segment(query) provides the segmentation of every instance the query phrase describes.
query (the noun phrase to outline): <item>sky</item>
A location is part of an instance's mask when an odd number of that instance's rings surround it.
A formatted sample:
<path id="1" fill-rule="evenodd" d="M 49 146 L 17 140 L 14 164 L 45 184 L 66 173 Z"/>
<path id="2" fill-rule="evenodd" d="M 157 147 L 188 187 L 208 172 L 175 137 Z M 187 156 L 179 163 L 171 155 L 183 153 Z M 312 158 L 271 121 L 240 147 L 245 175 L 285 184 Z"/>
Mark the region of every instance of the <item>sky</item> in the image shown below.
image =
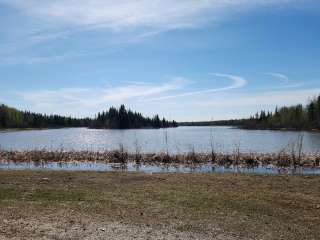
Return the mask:
<path id="1" fill-rule="evenodd" d="M 100 111 L 123 104 L 148 116 L 158 114 L 171 120 L 190 121 L 217 120 L 247 117 L 262 109 L 273 110 L 276 106 L 291 105 L 299 103 L 305 104 L 320 92 L 320 5 L 319 0 L 115 0 L 0 0 L 0 102 L 24 110 L 50 114 L 57 114 L 80 117 L 93 116 Z"/>

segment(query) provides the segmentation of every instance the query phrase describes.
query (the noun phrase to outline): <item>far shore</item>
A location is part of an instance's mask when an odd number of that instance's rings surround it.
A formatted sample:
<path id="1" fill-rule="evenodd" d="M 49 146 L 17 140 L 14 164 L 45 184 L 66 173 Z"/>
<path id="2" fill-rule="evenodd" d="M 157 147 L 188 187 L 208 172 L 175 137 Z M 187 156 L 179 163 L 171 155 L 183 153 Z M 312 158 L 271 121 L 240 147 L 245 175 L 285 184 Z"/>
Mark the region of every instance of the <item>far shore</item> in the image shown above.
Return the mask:
<path id="1" fill-rule="evenodd" d="M 58 129 L 62 129 L 60 128 L 6 128 L 4 129 L 0 129 L 0 133 L 14 132 L 23 131 L 27 131 L 42 130 Z"/>
<path id="2" fill-rule="evenodd" d="M 178 126 L 181 127 L 229 127 L 238 129 L 249 130 L 260 130 L 279 131 L 286 131 L 305 132 L 320 132 L 320 129 L 309 129 L 285 128 L 265 128 L 253 127 L 249 127 L 238 125 L 229 125 L 213 124 L 207 123 L 209 124 L 200 124 L 189 122 L 191 123 L 184 123 Z"/>
<path id="3" fill-rule="evenodd" d="M 282 131 L 305 132 L 309 132 L 320 133 L 320 129 L 305 129 L 285 128 L 254 128 L 241 126 L 229 125 L 195 125 L 189 124 L 191 125 L 180 125 L 177 127 L 229 127 L 238 129 L 249 130 L 260 130 L 265 131 L 263 130 L 270 131 Z M 45 130 L 61 129 L 76 128 L 85 128 L 89 129 L 106 130 L 135 130 L 144 129 L 142 130 L 149 129 L 170 129 L 168 128 L 136 128 L 124 129 L 104 128 L 97 128 L 85 127 L 81 126 L 83 127 L 55 127 L 35 128 L 6 128 L 0 129 L 0 133 L 16 132 L 20 131 L 24 131 Z"/>
<path id="4" fill-rule="evenodd" d="M 320 129 L 303 129 L 287 128 L 255 128 L 239 126 L 234 126 L 237 128 L 247 130 L 261 130 L 278 131 L 287 131 L 304 132 L 320 132 Z"/>
<path id="5" fill-rule="evenodd" d="M 48 130 L 61 129 L 80 128 L 92 129 L 99 130 L 137 130 L 141 129 L 145 130 L 146 129 L 165 129 L 174 128 L 176 127 L 160 128 L 153 128 L 149 127 L 141 128 L 130 128 L 126 129 L 114 128 L 96 128 L 84 126 L 75 127 L 73 126 L 69 126 L 65 127 L 53 127 L 35 128 L 5 128 L 1 129 L 0 127 L 0 133 L 15 132 L 21 131 L 25 131 L 44 130 Z"/>

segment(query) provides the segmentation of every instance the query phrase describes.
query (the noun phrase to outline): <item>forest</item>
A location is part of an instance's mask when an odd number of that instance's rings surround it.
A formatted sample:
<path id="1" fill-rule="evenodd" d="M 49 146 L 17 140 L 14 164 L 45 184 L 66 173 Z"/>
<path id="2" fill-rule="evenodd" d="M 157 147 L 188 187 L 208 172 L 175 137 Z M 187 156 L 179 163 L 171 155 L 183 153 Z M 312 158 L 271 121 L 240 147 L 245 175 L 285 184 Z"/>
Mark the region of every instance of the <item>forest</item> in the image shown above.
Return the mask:
<path id="1" fill-rule="evenodd" d="M 152 118 L 145 117 L 140 113 L 135 112 L 126 109 L 123 104 L 119 109 L 112 107 L 107 111 L 97 114 L 95 118 L 79 118 L 67 117 L 56 115 L 50 115 L 28 112 L 30 111 L 21 111 L 3 104 L 0 107 L 0 129 L 25 128 L 52 128 L 75 127 L 103 128 L 114 129 L 146 128 L 159 128 L 176 127 L 177 123 L 174 121 L 168 121 L 165 119 L 160 119 L 158 115 L 156 115 Z"/>
<path id="2" fill-rule="evenodd" d="M 312 100 L 305 106 L 301 104 L 295 105 L 295 106 L 276 108 L 274 112 L 270 112 L 262 111 L 252 116 L 248 119 L 243 121 L 240 125 L 245 128 L 271 129 L 284 129 L 305 130 L 320 129 L 320 95 Z"/>
<path id="3" fill-rule="evenodd" d="M 140 113 L 135 112 L 126 109 L 124 105 L 121 105 L 119 109 L 112 107 L 106 112 L 98 113 L 97 117 L 92 121 L 91 127 L 98 128 L 118 129 L 145 128 L 160 128 L 177 127 L 177 123 L 174 121 L 168 121 L 164 118 L 160 119 L 159 115 L 155 115 L 153 118 L 145 117 Z"/>
<path id="4" fill-rule="evenodd" d="M 94 118 L 81 118 L 65 117 L 57 115 L 50 115 L 34 113 L 27 111 L 20 111 L 2 104 L 0 107 L 0 128 L 4 129 L 15 128 L 46 128 L 77 127 L 101 128 L 112 129 L 151 128 L 164 128 L 182 126 L 211 126 L 209 125 L 236 126 L 248 129 L 280 129 L 307 130 L 320 129 L 320 95 L 313 99 L 305 106 L 301 104 L 293 106 L 276 107 L 275 112 L 265 111 L 262 110 L 249 118 L 241 119 L 201 122 L 184 122 L 178 123 L 174 121 L 169 121 L 156 115 L 151 118 L 143 116 L 141 113 L 134 112 L 122 105 L 118 108 L 112 107 L 109 110 L 98 113 Z"/>
<path id="5" fill-rule="evenodd" d="M 252 129 L 273 129 L 278 130 L 282 129 L 301 130 L 320 130 L 320 95 L 313 99 L 305 106 L 300 104 L 293 106 L 276 107 L 275 112 L 265 111 L 261 111 L 257 113 L 249 118 L 245 119 L 238 119 L 228 120 L 201 122 L 187 122 L 179 123 L 180 126 L 236 126 L 241 128 Z"/>

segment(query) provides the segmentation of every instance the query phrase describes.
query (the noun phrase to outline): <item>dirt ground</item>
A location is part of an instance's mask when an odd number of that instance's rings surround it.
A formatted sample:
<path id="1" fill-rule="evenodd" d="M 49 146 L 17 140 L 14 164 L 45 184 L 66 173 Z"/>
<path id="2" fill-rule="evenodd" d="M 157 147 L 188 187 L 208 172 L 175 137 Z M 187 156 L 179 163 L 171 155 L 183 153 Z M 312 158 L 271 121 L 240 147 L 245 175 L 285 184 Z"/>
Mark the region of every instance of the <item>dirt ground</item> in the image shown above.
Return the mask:
<path id="1" fill-rule="evenodd" d="M 168 227 L 160 227 L 145 225 L 135 225 L 118 222 L 107 222 L 101 219 L 100 220 L 96 219 L 95 220 L 85 217 L 72 220 L 70 219 L 58 219 L 54 216 L 50 217 L 44 217 L 37 219 L 31 219 L 3 220 L 1 224 L 0 239 L 72 239 L 85 239 L 92 240 L 113 239 L 117 240 L 140 239 L 157 239 L 155 240 L 166 239 L 170 240 L 179 239 L 205 239 L 228 240 L 235 240 L 240 238 L 234 236 L 229 236 L 219 233 L 202 234 L 190 231 L 177 231 L 176 229 Z"/>
<path id="2" fill-rule="evenodd" d="M 1 170 L 0 175 L 0 239 L 148 239 L 215 239 L 219 240 L 266 239 L 320 239 L 320 176 L 273 176 L 234 174 L 157 174 L 78 172 L 56 171 L 11 171 Z"/>

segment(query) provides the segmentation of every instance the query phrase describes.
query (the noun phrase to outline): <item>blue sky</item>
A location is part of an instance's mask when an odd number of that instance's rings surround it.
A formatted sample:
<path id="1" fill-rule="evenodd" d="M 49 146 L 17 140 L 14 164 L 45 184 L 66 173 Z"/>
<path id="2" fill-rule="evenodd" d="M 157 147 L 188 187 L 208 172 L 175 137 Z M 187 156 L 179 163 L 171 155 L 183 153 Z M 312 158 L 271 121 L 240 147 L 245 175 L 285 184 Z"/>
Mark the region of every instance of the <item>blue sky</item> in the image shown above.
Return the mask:
<path id="1" fill-rule="evenodd" d="M 76 116 L 93 116 L 97 112 L 123 103 L 134 110 L 150 115 L 157 113 L 170 119 L 181 121 L 240 118 L 248 116 L 261 109 L 271 110 L 277 106 L 305 103 L 320 92 L 320 4 L 315 0 L 151 0 L 132 1 L 128 0 L 90 0 L 0 0 L 0 102 L 19 108 L 45 113 L 53 113 Z"/>

